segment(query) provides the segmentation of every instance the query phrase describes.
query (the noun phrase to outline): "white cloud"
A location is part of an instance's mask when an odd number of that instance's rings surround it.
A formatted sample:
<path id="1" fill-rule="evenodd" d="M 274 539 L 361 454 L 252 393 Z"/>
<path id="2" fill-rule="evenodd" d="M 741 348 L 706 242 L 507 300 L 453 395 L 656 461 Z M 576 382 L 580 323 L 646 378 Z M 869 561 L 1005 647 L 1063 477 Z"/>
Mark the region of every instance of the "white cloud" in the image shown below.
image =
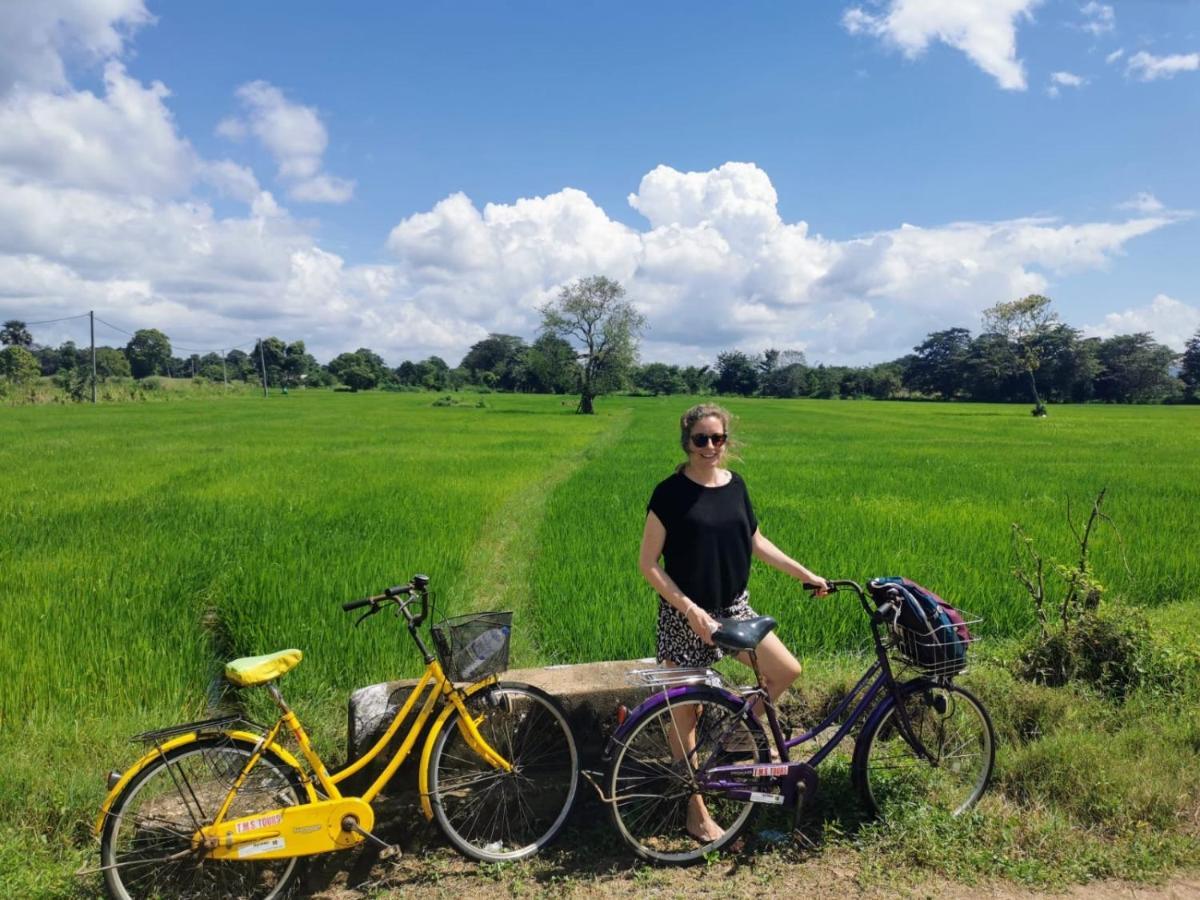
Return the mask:
<path id="1" fill-rule="evenodd" d="M 321 172 L 322 158 L 328 143 L 327 132 L 315 108 L 290 102 L 278 88 L 260 79 L 243 85 L 235 92 L 246 112 L 243 118 L 232 117 L 222 120 L 217 127 L 218 134 L 237 141 L 249 135 L 256 136 L 278 164 L 278 176 L 288 187 L 289 196 L 302 202 L 343 203 L 353 196 L 354 182 Z"/>
<path id="2" fill-rule="evenodd" d="M 1122 58 L 1125 52 L 1123 48 L 1118 48 L 1118 49 L 1108 54 L 1105 58 L 1105 62 L 1108 64 L 1113 64 Z"/>
<path id="3" fill-rule="evenodd" d="M 1200 307 L 1187 304 L 1163 294 L 1157 294 L 1149 305 L 1107 315 L 1099 324 L 1085 326 L 1083 330 L 1088 334 L 1105 338 L 1120 334 L 1150 332 L 1160 342 L 1179 352 L 1183 350 L 1186 342 L 1200 330 Z"/>
<path id="4" fill-rule="evenodd" d="M 478 209 L 464 194 L 451 195 L 427 212 L 408 217 L 394 228 L 389 243 L 406 286 L 398 293 L 435 318 L 438 310 L 479 323 L 484 329 L 531 335 L 538 323 L 536 307 L 571 279 L 601 271 L 621 281 L 650 322 L 647 347 L 677 361 L 736 345 L 749 349 L 785 346 L 839 354 L 842 359 L 876 360 L 905 352 L 927 331 L 951 321 L 970 324 L 979 311 L 1001 299 L 1047 290 L 1054 275 L 1105 266 L 1129 241 L 1173 222 L 1169 214 L 1120 221 L 1071 224 L 1043 218 L 924 227 L 908 225 L 839 243 L 810 233 L 806 223 L 782 221 L 768 174 L 750 163 L 729 163 L 708 172 L 680 172 L 663 165 L 648 173 L 628 202 L 648 218 L 649 229 L 637 232 L 612 220 L 582 192 L 568 189 L 549 196 Z"/>
<path id="5" fill-rule="evenodd" d="M 1097 38 L 1115 30 L 1115 13 L 1112 6 L 1091 0 L 1080 9 L 1085 21 L 1079 28 Z"/>
<path id="6" fill-rule="evenodd" d="M 0 100 L 0 172 L 16 178 L 50 184 L 123 193 L 176 194 L 186 190 L 194 174 L 197 159 L 189 143 L 179 137 L 165 101 L 170 93 L 159 81 L 147 86 L 128 76 L 120 63 L 109 62 L 104 71 L 105 95 L 100 98 L 89 92 L 54 93 L 17 90 Z"/>
<path id="7" fill-rule="evenodd" d="M 1142 51 L 1128 58 L 1126 66 L 1126 76 L 1147 82 L 1162 79 L 1169 79 L 1182 72 L 1195 71 L 1200 69 L 1200 52 L 1185 54 L 1177 54 L 1160 57 Z"/>
<path id="8" fill-rule="evenodd" d="M 1150 192 L 1140 192 L 1132 198 L 1118 205 L 1119 209 L 1131 210 L 1139 213 L 1154 214 L 1165 212 L 1165 206 Z"/>
<path id="9" fill-rule="evenodd" d="M 129 35 L 140 26 L 153 20 L 141 0 L 15 0 L 0 4 L 0 96 L 18 84 L 30 89 L 59 89 L 68 86 L 68 62 L 75 59 L 90 65 L 120 56 Z"/>
<path id="10" fill-rule="evenodd" d="M 897 47 L 910 59 L 920 56 L 934 40 L 940 41 L 963 52 L 978 66 L 993 77 L 1003 89 L 1024 90 L 1026 86 L 1024 67 L 1016 55 L 1016 28 L 1019 20 L 1027 19 L 1041 0 L 956 0 L 952 4 L 939 0 L 888 0 L 886 12 L 878 15 L 868 12 L 861 7 L 851 7 L 843 14 L 842 23 L 849 33 L 871 35 Z"/>
<path id="11" fill-rule="evenodd" d="M 1055 97 L 1059 96 L 1061 87 L 1079 88 L 1087 84 L 1087 79 L 1069 72 L 1059 71 L 1051 74 L 1049 87 L 1047 88 L 1047 92 L 1050 96 Z"/>

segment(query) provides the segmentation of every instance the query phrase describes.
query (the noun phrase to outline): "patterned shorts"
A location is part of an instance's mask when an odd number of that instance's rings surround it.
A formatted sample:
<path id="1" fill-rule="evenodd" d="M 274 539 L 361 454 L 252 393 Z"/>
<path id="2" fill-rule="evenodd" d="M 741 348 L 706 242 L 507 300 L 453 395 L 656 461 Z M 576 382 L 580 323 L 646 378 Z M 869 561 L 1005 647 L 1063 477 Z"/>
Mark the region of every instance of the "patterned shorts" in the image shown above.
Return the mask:
<path id="1" fill-rule="evenodd" d="M 659 662 L 669 661 L 681 667 L 708 667 L 716 663 L 724 654 L 720 648 L 706 645 L 692 629 L 684 616 L 660 598 L 659 605 L 657 635 L 657 658 Z M 743 620 L 758 616 L 748 603 L 748 592 L 744 592 L 715 617 Z"/>

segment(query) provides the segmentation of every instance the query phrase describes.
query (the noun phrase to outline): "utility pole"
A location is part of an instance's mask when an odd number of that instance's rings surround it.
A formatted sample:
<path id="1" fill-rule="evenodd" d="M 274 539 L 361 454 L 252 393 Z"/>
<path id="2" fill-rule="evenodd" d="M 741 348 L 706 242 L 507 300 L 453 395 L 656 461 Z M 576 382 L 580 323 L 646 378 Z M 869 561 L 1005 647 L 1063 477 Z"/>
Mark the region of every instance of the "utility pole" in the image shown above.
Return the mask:
<path id="1" fill-rule="evenodd" d="M 260 360 L 262 375 L 263 389 L 264 397 L 268 397 L 268 391 L 267 374 L 265 366 L 265 356 L 264 352 L 263 339 L 259 337 Z"/>
<path id="2" fill-rule="evenodd" d="M 97 401 L 97 393 L 96 352 L 94 332 L 94 311 L 90 310 L 89 313 L 90 333 L 91 351 L 91 400 L 94 405 Z"/>
<path id="3" fill-rule="evenodd" d="M 226 363 L 226 351 L 222 350 L 222 359 L 223 381 L 224 386 L 227 390 L 228 385 Z"/>

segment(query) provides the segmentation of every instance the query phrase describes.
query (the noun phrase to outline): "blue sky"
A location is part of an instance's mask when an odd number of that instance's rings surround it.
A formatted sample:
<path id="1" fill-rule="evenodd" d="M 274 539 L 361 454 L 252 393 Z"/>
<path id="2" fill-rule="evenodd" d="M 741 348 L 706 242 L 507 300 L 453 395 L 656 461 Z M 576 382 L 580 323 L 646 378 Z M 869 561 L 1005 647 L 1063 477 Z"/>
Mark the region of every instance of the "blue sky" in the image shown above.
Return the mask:
<path id="1" fill-rule="evenodd" d="M 436 353 L 452 363 L 489 330 L 535 336 L 538 307 L 572 279 L 599 272 L 620 279 L 649 320 L 642 356 L 683 363 L 711 361 L 721 349 L 803 349 L 813 362 L 864 363 L 897 357 L 937 327 L 977 327 L 982 308 L 1034 291 L 1051 295 L 1064 320 L 1095 335 L 1147 330 L 1176 349 L 1199 328 L 1200 178 L 1200 3 L 994 0 L 779 3 L 310 3 L 273 4 L 50 0 L 0 8 L 0 280 L 0 317 L 40 321 L 91 309 L 121 328 L 160 327 L 182 346 L 225 349 L 266 333 L 304 341 L 321 357 L 367 345 L 393 363 Z M 36 333 L 47 344 L 73 336 L 77 323 L 58 323 Z"/>

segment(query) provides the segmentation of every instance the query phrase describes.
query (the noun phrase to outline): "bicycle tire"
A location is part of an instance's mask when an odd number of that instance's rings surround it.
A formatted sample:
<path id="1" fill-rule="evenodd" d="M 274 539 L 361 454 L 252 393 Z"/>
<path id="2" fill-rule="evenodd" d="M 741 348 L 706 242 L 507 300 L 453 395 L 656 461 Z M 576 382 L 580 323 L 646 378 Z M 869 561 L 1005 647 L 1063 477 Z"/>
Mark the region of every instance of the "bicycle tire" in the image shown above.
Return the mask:
<path id="1" fill-rule="evenodd" d="M 546 692 L 524 683 L 502 682 L 463 700 L 474 717 L 483 717 L 477 726 L 487 742 L 514 767 L 509 773 L 494 768 L 473 751 L 460 730 L 461 715 L 456 709 L 446 720 L 432 750 L 428 772 L 430 802 L 441 830 L 456 849 L 474 860 L 489 862 L 514 861 L 533 855 L 560 834 L 576 798 L 580 766 L 574 736 L 561 705 Z"/>
<path id="2" fill-rule="evenodd" d="M 299 875 L 299 859 L 293 858 L 254 861 L 212 860 L 201 850 L 189 852 L 195 830 L 209 822 L 255 748 L 253 743 L 230 735 L 211 735 L 167 751 L 136 775 L 115 800 L 103 827 L 100 848 L 106 891 L 115 900 L 147 900 L 163 896 L 191 900 L 277 900 L 287 896 Z M 264 810 L 302 803 L 305 797 L 300 772 L 266 748 L 226 813 L 228 819 Z M 163 858 L 183 854 L 176 860 Z"/>
<path id="3" fill-rule="evenodd" d="M 866 807 L 879 817 L 915 805 L 933 808 L 951 816 L 959 816 L 973 807 L 988 789 L 995 761 L 995 733 L 989 714 L 981 702 L 966 689 L 956 685 L 918 682 L 903 686 L 901 696 L 915 734 L 934 759 L 922 758 L 902 734 L 895 701 L 888 698 L 872 713 L 855 748 L 852 765 L 854 779 Z"/>
<path id="4" fill-rule="evenodd" d="M 667 703 L 649 708 L 629 727 L 614 753 L 605 777 L 605 788 L 613 821 L 619 834 L 640 857 L 661 864 L 687 864 L 730 846 L 751 823 L 758 810 L 754 801 L 730 799 L 719 792 L 698 791 L 693 769 L 715 762 L 756 761 L 764 764 L 770 761 L 766 736 L 757 720 L 742 714 L 742 704 L 712 687 L 696 686 Z M 696 743 L 692 755 L 672 748 L 672 710 L 697 706 Z M 686 827 L 691 794 L 702 795 L 707 810 L 722 834 L 708 843 L 692 835 Z"/>

